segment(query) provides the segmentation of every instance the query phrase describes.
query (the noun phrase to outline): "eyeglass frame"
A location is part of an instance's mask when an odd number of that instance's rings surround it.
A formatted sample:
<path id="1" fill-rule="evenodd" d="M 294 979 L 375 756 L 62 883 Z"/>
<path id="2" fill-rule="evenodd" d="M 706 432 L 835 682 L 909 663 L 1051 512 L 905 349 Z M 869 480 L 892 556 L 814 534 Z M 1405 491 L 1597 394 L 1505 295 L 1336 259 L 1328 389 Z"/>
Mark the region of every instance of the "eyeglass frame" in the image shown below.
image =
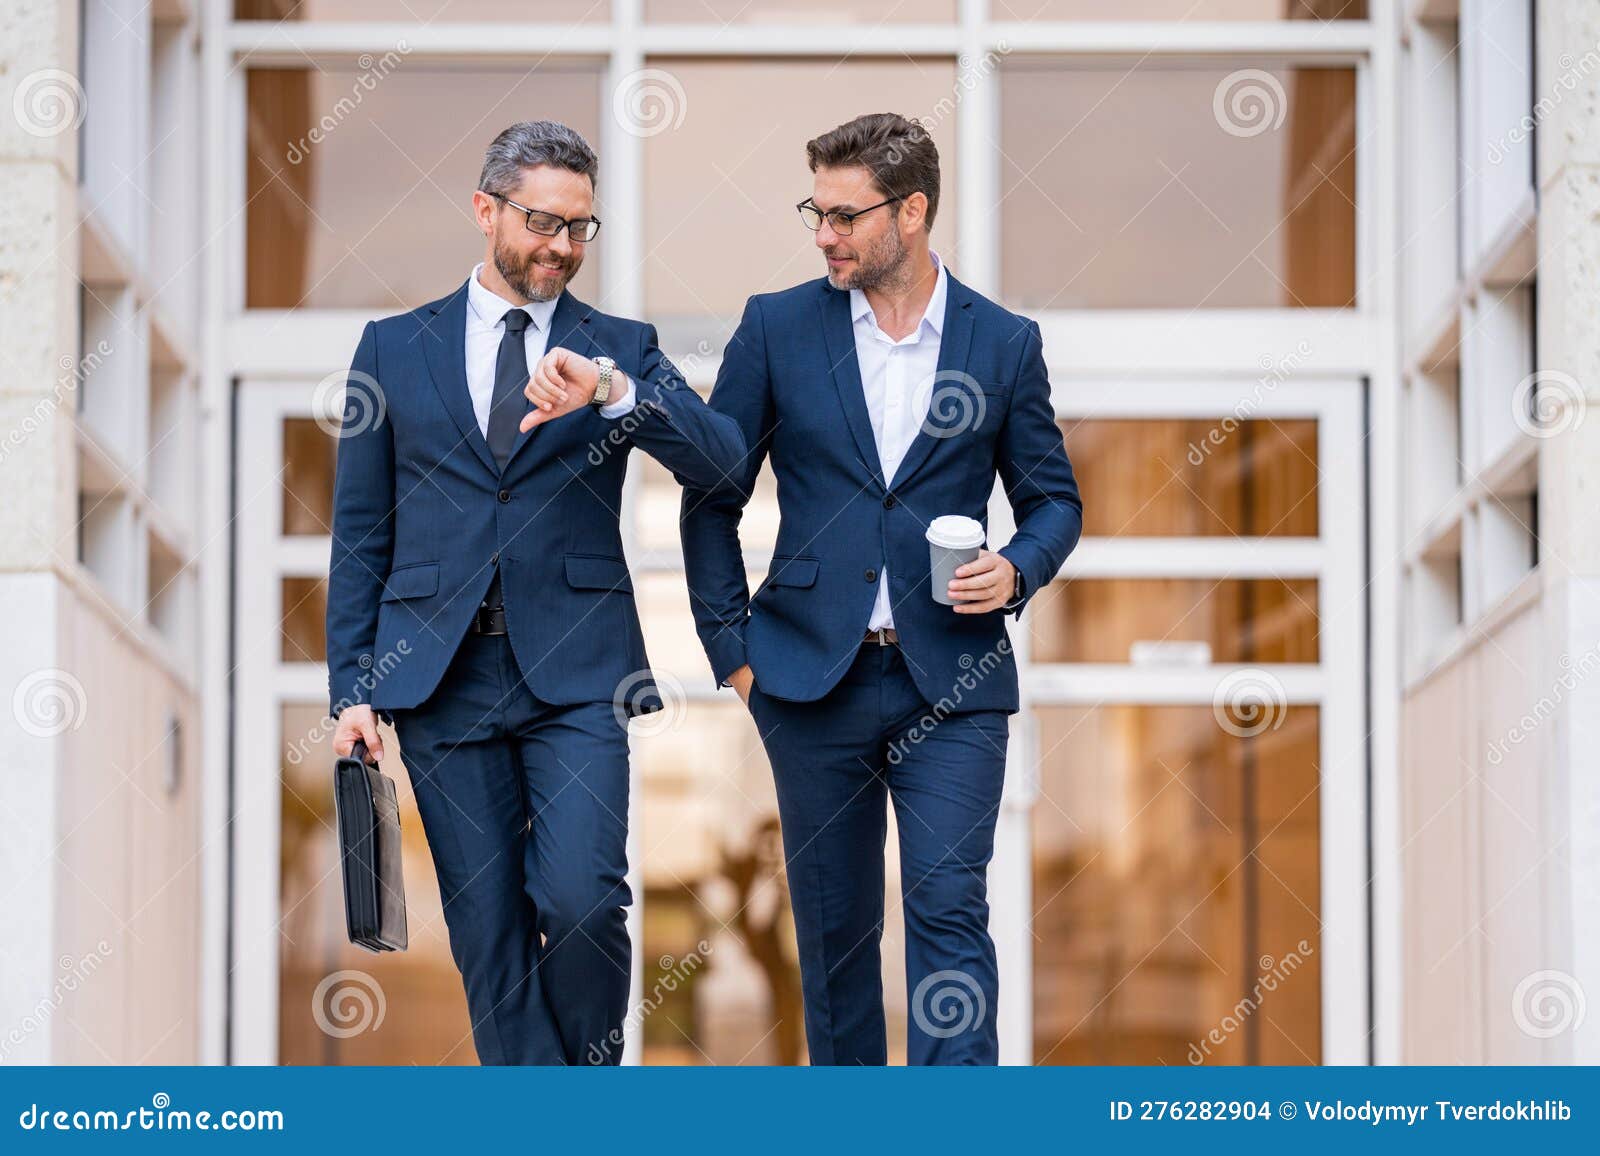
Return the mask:
<path id="1" fill-rule="evenodd" d="M 815 204 L 811 197 L 807 197 L 795 206 L 805 224 L 805 213 L 807 206 L 821 216 L 818 226 L 814 228 L 807 224 L 807 228 L 814 232 L 819 232 L 823 221 L 827 221 L 839 236 L 853 236 L 853 223 L 856 218 L 874 210 L 906 199 L 904 195 L 892 197 L 859 210 L 847 211 L 838 209 L 825 211 Z M 835 216 L 849 227 L 842 231 L 833 220 Z"/>
<path id="2" fill-rule="evenodd" d="M 592 216 L 583 218 L 565 219 L 547 211 L 534 209 L 522 205 L 501 194 L 490 192 L 487 194 L 525 214 L 525 226 L 528 231 L 540 236 L 552 237 L 559 236 L 563 228 L 567 229 L 570 239 L 575 243 L 583 244 L 593 240 L 598 233 L 601 225 L 600 219 Z M 553 232 L 545 233 L 532 227 L 531 219 L 535 213 L 556 220 L 558 224 Z M 571 236 L 571 228 L 574 222 L 589 221 L 595 229 L 588 237 L 582 239 Z"/>

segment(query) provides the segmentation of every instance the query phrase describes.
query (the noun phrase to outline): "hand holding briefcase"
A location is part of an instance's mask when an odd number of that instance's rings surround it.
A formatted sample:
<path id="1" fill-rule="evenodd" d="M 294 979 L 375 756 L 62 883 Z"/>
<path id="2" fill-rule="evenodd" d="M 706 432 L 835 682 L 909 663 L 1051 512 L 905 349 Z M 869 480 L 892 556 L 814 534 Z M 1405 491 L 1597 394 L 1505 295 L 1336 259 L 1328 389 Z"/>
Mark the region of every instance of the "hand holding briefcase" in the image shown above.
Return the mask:
<path id="1" fill-rule="evenodd" d="M 408 940 L 401 853 L 401 833 L 394 781 L 366 761 L 367 749 L 358 739 L 350 755 L 336 762 L 334 789 L 348 939 L 351 943 L 374 952 L 405 950 Z"/>

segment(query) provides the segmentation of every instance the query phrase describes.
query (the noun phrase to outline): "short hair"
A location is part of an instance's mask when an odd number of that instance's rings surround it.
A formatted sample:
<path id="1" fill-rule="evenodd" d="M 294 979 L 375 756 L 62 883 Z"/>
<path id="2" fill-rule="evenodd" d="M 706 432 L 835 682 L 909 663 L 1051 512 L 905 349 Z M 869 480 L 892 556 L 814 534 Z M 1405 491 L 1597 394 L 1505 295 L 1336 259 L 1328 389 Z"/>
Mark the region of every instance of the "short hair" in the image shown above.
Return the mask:
<path id="1" fill-rule="evenodd" d="M 478 186 L 479 190 L 493 195 L 508 196 L 520 184 L 524 169 L 542 166 L 554 167 L 589 176 L 592 188 L 597 181 L 598 161 L 593 150 L 581 134 L 559 122 L 541 120 L 516 123 L 500 132 L 487 148 Z"/>
<path id="2" fill-rule="evenodd" d="M 930 230 L 938 208 L 940 180 L 938 151 L 927 129 L 918 121 L 893 113 L 864 114 L 806 143 L 809 168 L 814 173 L 820 167 L 864 166 L 887 196 L 900 198 L 922 191 L 928 201 L 924 227 Z"/>

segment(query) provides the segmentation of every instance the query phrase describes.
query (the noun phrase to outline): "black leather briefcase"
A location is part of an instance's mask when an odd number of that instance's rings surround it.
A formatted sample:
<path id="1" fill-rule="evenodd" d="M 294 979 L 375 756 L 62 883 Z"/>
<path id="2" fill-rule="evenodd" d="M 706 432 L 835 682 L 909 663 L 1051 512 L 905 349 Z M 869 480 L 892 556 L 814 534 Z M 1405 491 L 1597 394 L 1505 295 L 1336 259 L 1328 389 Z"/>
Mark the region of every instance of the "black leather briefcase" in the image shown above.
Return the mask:
<path id="1" fill-rule="evenodd" d="M 396 792 L 393 781 L 376 767 L 366 764 L 366 745 L 358 739 L 350 756 L 337 759 L 334 788 L 348 938 L 351 943 L 374 952 L 405 950 L 408 940 L 401 853 L 401 833 Z"/>

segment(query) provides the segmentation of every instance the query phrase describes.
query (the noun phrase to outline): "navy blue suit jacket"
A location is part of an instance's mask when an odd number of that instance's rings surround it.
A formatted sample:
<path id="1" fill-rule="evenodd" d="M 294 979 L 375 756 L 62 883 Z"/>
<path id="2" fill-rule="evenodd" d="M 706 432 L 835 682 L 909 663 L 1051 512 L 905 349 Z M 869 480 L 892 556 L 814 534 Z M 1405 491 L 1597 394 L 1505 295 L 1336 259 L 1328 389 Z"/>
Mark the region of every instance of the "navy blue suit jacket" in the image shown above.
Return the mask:
<path id="1" fill-rule="evenodd" d="M 633 413 L 607 420 L 592 405 L 521 434 L 503 472 L 498 468 L 473 412 L 465 371 L 466 287 L 412 312 L 367 324 L 353 359 L 337 461 L 327 619 L 327 645 L 333 713 L 358 702 L 382 711 L 417 706 L 435 689 L 499 565 L 510 641 L 529 689 L 542 701 L 558 704 L 614 700 L 633 713 L 658 708 L 620 535 L 619 514 L 628 452 L 637 445 L 668 467 L 681 483 L 717 491 L 741 465 L 746 446 L 734 421 L 709 409 L 662 354 L 652 325 L 606 315 L 563 292 L 553 313 L 548 348 L 566 347 L 586 356 L 610 355 L 639 393 Z"/>
<path id="2" fill-rule="evenodd" d="M 1018 709 L 1017 677 L 1002 612 L 964 616 L 932 599 L 926 525 L 938 515 L 961 514 L 987 524 L 987 507 L 997 474 L 1016 514 L 1016 533 L 1000 552 L 1020 570 L 1029 598 L 1053 579 L 1080 536 L 1082 504 L 1053 409 L 1038 326 L 972 291 L 951 276 L 930 412 L 892 479 L 883 479 L 858 367 L 847 291 L 832 289 L 826 278 L 750 299 L 721 366 L 710 407 L 736 420 L 750 448 L 734 488 L 684 491 L 681 524 L 689 586 L 697 627 L 718 684 L 747 662 L 764 694 L 807 702 L 824 696 L 849 669 L 872 613 L 879 570 L 888 565 L 893 618 L 909 668 L 926 701 L 953 709 Z M 769 454 L 777 483 L 780 524 L 770 572 L 751 598 L 736 530 L 762 462 Z"/>

